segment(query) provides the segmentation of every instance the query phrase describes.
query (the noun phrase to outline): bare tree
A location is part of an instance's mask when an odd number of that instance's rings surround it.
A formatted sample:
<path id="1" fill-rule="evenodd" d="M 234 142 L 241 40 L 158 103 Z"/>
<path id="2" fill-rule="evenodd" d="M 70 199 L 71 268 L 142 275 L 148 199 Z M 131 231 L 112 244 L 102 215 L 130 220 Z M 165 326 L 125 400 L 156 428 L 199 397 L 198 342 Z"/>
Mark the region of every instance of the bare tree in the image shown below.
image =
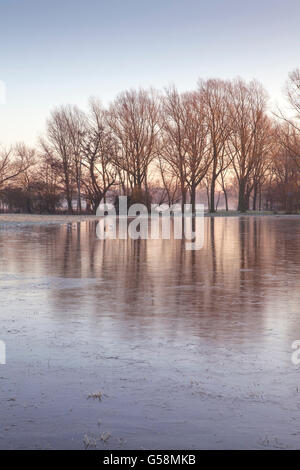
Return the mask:
<path id="1" fill-rule="evenodd" d="M 171 206 L 181 200 L 180 187 L 180 182 L 177 175 L 172 171 L 172 169 L 161 155 L 159 155 L 157 164 L 157 168 L 159 173 L 160 178 L 160 182 L 162 186 L 159 199 L 159 204 L 166 203 Z"/>
<path id="2" fill-rule="evenodd" d="M 166 94 L 162 99 L 161 130 L 161 149 L 160 153 L 165 161 L 173 176 L 179 180 L 182 204 L 182 211 L 186 200 L 188 188 L 187 187 L 187 180 L 185 159 L 187 150 L 184 144 L 186 127 L 185 124 L 186 119 L 183 98 L 176 89 L 173 87 L 167 90 L 166 89 Z"/>
<path id="3" fill-rule="evenodd" d="M 34 193 L 36 178 L 37 157 L 35 149 L 31 148 L 27 146 L 23 143 L 18 143 L 15 147 L 15 152 L 18 157 L 21 161 L 27 162 L 27 164 L 23 171 L 14 179 L 14 184 L 22 189 L 25 206 L 28 213 L 31 213 L 33 210 L 32 204 L 35 196 Z"/>
<path id="4" fill-rule="evenodd" d="M 8 150 L 0 149 L 0 188 L 12 210 L 43 211 L 54 212 L 66 199 L 69 213 L 73 211 L 73 199 L 77 198 L 77 211 L 82 211 L 82 200 L 86 199 L 88 209 L 96 210 L 101 200 L 118 193 L 130 195 L 131 201 L 149 203 L 152 198 L 159 202 L 166 202 L 170 205 L 181 200 L 182 205 L 190 201 L 194 212 L 199 185 L 206 191 L 210 211 L 215 212 L 221 201 L 221 189 L 224 195 L 227 211 L 229 207 L 228 197 L 238 197 L 238 210 L 243 212 L 249 209 L 252 197 L 252 210 L 261 209 L 262 205 L 293 211 L 299 209 L 300 191 L 300 69 L 290 72 L 286 87 L 286 95 L 292 111 L 291 118 L 279 112 L 282 123 L 277 123 L 267 115 L 267 96 L 261 85 L 255 81 L 247 83 L 240 79 L 229 82 L 216 79 L 200 80 L 196 91 L 179 93 L 175 87 L 168 88 L 162 96 L 151 90 L 132 90 L 121 93 L 106 111 L 96 99 L 91 100 L 89 112 L 85 113 L 76 106 L 61 106 L 52 112 L 47 122 L 46 134 L 37 152 L 21 143 Z"/>
<path id="5" fill-rule="evenodd" d="M 193 213 L 195 211 L 196 195 L 197 188 L 206 174 L 211 163 L 211 159 L 208 149 L 208 132 L 205 117 L 204 103 L 201 92 L 194 92 L 179 94 L 175 88 L 168 89 L 163 100 L 162 126 L 162 145 L 161 150 L 163 157 L 180 183 L 182 199 L 182 207 L 186 203 L 188 190 L 190 195 Z"/>
<path id="6" fill-rule="evenodd" d="M 185 155 L 185 167 L 186 181 L 190 191 L 190 197 L 193 213 L 195 212 L 196 198 L 196 191 L 199 185 L 207 173 L 212 161 L 212 156 L 210 152 L 207 121 L 206 120 L 205 106 L 202 94 L 201 92 L 191 92 L 183 94 L 184 112 L 185 119 L 184 121 L 185 137 L 184 141 Z"/>
<path id="7" fill-rule="evenodd" d="M 118 152 L 115 159 L 115 164 L 121 172 L 125 172 L 130 189 L 140 191 L 144 189 L 147 195 L 147 187 L 149 166 L 155 157 L 157 148 L 156 143 L 158 137 L 159 109 L 159 104 L 156 95 L 153 91 L 146 91 L 141 89 L 137 91 L 133 90 L 124 92 L 119 95 L 112 104 L 109 110 L 108 117 L 108 123 L 117 141 L 118 147 Z"/>
<path id="8" fill-rule="evenodd" d="M 253 171 L 251 177 L 251 183 L 249 183 L 249 191 L 253 191 L 253 210 L 256 210 L 257 206 L 257 201 L 258 195 L 261 200 L 261 194 L 262 188 L 268 176 L 268 173 L 272 165 L 272 161 L 275 145 L 276 136 L 275 135 L 275 129 L 271 120 L 265 115 L 264 124 L 261 128 L 261 131 L 257 140 L 256 156 L 253 167 Z M 261 202 L 258 207 L 261 209 Z"/>
<path id="9" fill-rule="evenodd" d="M 228 141 L 228 147 L 231 157 L 239 188 L 238 203 L 238 211 L 245 212 L 249 207 L 249 199 L 252 188 L 252 178 L 254 169 L 258 158 L 261 158 L 261 140 L 264 133 L 267 120 L 266 113 L 266 94 L 259 82 L 253 81 L 247 84 L 242 80 L 238 79 L 228 85 L 228 106 L 231 130 Z"/>
<path id="10" fill-rule="evenodd" d="M 46 138 L 40 140 L 41 147 L 41 151 L 45 156 L 54 171 L 55 169 L 58 175 L 59 174 L 62 187 L 64 189 L 68 207 L 68 211 L 72 214 L 73 210 L 72 202 L 74 179 L 73 162 L 68 133 L 67 125 L 64 118 L 63 109 L 57 109 L 51 113 L 50 119 L 48 119 L 47 124 Z"/>
<path id="11" fill-rule="evenodd" d="M 17 144 L 14 148 L 10 148 L 9 150 L 4 149 L 0 149 L 0 188 L 9 181 L 16 179 L 19 175 L 25 172 L 33 165 L 34 161 L 34 150 L 30 149 L 23 144 Z"/>
<path id="12" fill-rule="evenodd" d="M 69 105 L 64 108 L 63 113 L 63 118 L 65 119 L 68 135 L 73 162 L 74 173 L 77 192 L 77 211 L 81 212 L 82 208 L 81 197 L 82 167 L 83 154 L 82 149 L 82 143 L 85 135 L 87 131 L 86 124 L 86 117 L 84 113 L 76 106 L 71 106 Z"/>
<path id="13" fill-rule="evenodd" d="M 229 123 L 226 94 L 227 92 L 227 83 L 218 79 L 211 79 L 206 81 L 199 81 L 198 87 L 203 100 L 203 104 L 205 109 L 205 115 L 208 131 L 208 135 L 212 160 L 210 176 L 210 198 L 209 207 L 211 212 L 215 212 L 215 191 L 216 183 L 221 174 L 228 168 L 231 162 L 227 150 L 226 143 L 229 137 L 231 131 Z"/>
<path id="14" fill-rule="evenodd" d="M 300 120 L 300 69 L 298 68 L 289 73 L 289 78 L 286 85 L 286 94 L 289 102 L 295 114 L 293 117 L 298 120 Z M 300 133 L 300 122 L 295 123 L 295 121 L 290 120 L 290 122 Z"/>
<path id="15" fill-rule="evenodd" d="M 294 126 L 287 122 L 285 122 L 276 126 L 276 145 L 273 154 L 271 171 L 273 176 L 272 187 L 272 199 L 281 205 L 282 209 L 288 212 L 294 212 L 299 205 L 300 181 L 299 176 L 300 166 L 300 162 L 299 158 L 300 154 L 300 138 Z"/>
<path id="16" fill-rule="evenodd" d="M 55 213 L 61 204 L 61 200 L 60 175 L 56 168 L 49 159 L 47 154 L 40 154 L 40 158 L 38 167 L 36 169 L 36 181 L 35 190 L 38 196 L 39 202 L 39 208 L 40 212 Z"/>
<path id="17" fill-rule="evenodd" d="M 117 176 L 117 171 L 115 165 L 117 150 L 117 144 L 111 130 L 107 125 L 105 117 L 105 112 L 97 100 L 91 100 L 90 105 L 90 113 L 88 117 L 87 131 L 82 143 L 83 158 L 82 163 L 84 170 L 82 181 L 86 192 L 88 201 L 90 202 L 94 211 L 96 210 L 102 200 L 106 195 L 109 189 L 116 184 Z"/>
<path id="18" fill-rule="evenodd" d="M 79 211 L 81 208 L 80 187 L 81 189 L 81 168 L 82 162 L 81 143 L 85 133 L 85 125 L 83 113 L 75 106 L 63 106 L 53 111 L 50 118 L 47 122 L 47 126 L 46 139 L 40 141 L 44 153 L 48 154 L 48 161 L 51 161 L 52 166 L 57 168 L 61 176 L 61 181 L 65 192 L 69 212 L 73 212 L 72 200 L 75 186 L 77 190 L 77 207 Z"/>
<path id="19" fill-rule="evenodd" d="M 229 172 L 230 168 L 228 165 L 227 167 L 223 169 L 224 170 L 220 172 L 219 182 L 222 189 L 225 201 L 225 208 L 228 213 L 229 210 L 228 193 L 230 189 L 229 177 L 230 179 Z"/>

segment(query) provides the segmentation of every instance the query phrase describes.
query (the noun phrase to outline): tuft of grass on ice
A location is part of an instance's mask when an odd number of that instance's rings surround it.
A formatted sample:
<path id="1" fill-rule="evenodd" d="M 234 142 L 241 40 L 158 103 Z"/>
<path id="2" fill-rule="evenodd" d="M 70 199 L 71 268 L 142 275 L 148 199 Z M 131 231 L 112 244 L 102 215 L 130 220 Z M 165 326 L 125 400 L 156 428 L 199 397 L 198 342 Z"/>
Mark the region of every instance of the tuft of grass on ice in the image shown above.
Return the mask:
<path id="1" fill-rule="evenodd" d="M 101 439 L 105 444 L 111 436 L 111 434 L 109 432 L 105 432 L 101 434 Z"/>
<path id="2" fill-rule="evenodd" d="M 102 392 L 97 392 L 95 393 L 90 393 L 87 398 L 88 399 L 92 398 L 92 399 L 96 400 L 97 399 L 100 401 L 102 401 L 103 397 L 104 396 Z"/>
<path id="3" fill-rule="evenodd" d="M 96 440 L 92 437 L 91 437 L 86 434 L 85 434 L 83 438 L 83 442 L 85 450 L 86 450 L 92 447 L 96 447 Z"/>

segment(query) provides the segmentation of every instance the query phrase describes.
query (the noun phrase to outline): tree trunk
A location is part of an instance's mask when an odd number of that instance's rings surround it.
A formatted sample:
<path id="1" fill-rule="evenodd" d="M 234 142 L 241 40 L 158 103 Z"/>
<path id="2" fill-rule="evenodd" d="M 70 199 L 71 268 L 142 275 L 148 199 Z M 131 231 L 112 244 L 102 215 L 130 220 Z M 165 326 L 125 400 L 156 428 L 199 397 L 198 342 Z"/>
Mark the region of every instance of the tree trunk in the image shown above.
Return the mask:
<path id="1" fill-rule="evenodd" d="M 82 210 L 81 199 L 80 189 L 78 189 L 77 202 L 77 210 L 80 214 Z"/>
<path id="2" fill-rule="evenodd" d="M 186 190 L 183 184 L 181 184 L 181 188 L 182 202 L 181 204 L 182 214 L 184 214 L 184 207 L 186 203 Z"/>
<path id="3" fill-rule="evenodd" d="M 67 192 L 66 196 L 68 208 L 68 212 L 71 213 L 73 213 L 72 199 L 72 195 L 71 194 L 68 185 L 67 188 Z"/>
<path id="4" fill-rule="evenodd" d="M 219 191 L 218 198 L 216 204 L 215 211 L 217 212 L 218 211 L 218 207 L 220 199 L 220 197 L 221 193 Z"/>
<path id="5" fill-rule="evenodd" d="M 73 213 L 72 200 L 73 199 L 68 196 L 67 199 L 68 207 L 68 211 L 69 213 Z"/>
<path id="6" fill-rule="evenodd" d="M 263 210 L 262 209 L 262 192 L 260 188 L 259 193 L 259 211 Z"/>
<path id="7" fill-rule="evenodd" d="M 213 176 L 211 181 L 210 196 L 210 212 L 214 213 L 215 211 L 215 186 L 216 180 L 214 176 Z"/>
<path id="8" fill-rule="evenodd" d="M 208 212 L 210 212 L 210 199 L 209 188 L 207 184 L 206 189 L 207 198 L 208 208 Z"/>
<path id="9" fill-rule="evenodd" d="M 252 208 L 254 212 L 256 210 L 257 196 L 257 185 L 254 186 L 253 201 L 253 206 Z"/>
<path id="10" fill-rule="evenodd" d="M 192 184 L 190 193 L 191 197 L 192 213 L 193 214 L 195 214 L 196 210 L 196 188 L 194 184 L 193 186 Z"/>
<path id="11" fill-rule="evenodd" d="M 225 201 L 226 211 L 228 212 L 229 209 L 228 204 L 228 197 L 227 192 L 225 188 L 223 188 L 224 198 L 225 196 Z"/>
<path id="12" fill-rule="evenodd" d="M 245 188 L 246 190 L 246 184 L 244 180 L 241 180 L 239 184 L 239 188 L 238 205 L 238 211 L 242 212 L 246 212 L 247 210 L 247 204 L 246 193 Z"/>
<path id="13" fill-rule="evenodd" d="M 246 204 L 245 203 L 246 210 L 247 212 L 250 208 L 250 192 L 247 191 L 245 196 L 245 200 Z"/>

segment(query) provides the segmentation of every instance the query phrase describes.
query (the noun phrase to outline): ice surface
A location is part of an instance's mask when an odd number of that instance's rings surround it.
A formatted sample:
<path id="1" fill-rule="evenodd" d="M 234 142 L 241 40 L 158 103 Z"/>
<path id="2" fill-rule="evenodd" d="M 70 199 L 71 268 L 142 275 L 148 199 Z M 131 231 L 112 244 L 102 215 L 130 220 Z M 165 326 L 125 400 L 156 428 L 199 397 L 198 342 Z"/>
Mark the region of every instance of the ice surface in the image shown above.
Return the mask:
<path id="1" fill-rule="evenodd" d="M 205 219 L 205 246 L 201 251 L 185 252 L 180 240 L 119 240 L 97 241 L 94 223 L 77 225 L 71 229 L 67 226 L 36 226 L 0 231 L 0 339 L 6 342 L 7 364 L 0 366 L 0 448 L 83 448 L 88 446 L 108 449 L 171 448 L 299 448 L 300 392 L 300 367 L 291 363 L 291 343 L 300 337 L 299 301 L 300 297 L 300 220 L 270 217 Z"/>

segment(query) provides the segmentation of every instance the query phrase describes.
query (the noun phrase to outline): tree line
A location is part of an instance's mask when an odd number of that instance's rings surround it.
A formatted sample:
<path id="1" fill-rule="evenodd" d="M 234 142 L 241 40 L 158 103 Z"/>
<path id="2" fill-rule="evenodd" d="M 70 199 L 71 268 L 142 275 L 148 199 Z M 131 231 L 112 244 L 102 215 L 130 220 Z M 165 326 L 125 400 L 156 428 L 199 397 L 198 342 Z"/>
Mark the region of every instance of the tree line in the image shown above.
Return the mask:
<path id="1" fill-rule="evenodd" d="M 20 142 L 9 149 L 0 148 L 0 197 L 2 210 L 35 213 L 55 213 L 59 211 L 94 213 L 102 200 L 116 200 L 118 195 L 127 195 L 130 202 L 169 204 L 190 202 L 194 211 L 199 192 L 206 197 L 209 212 L 216 212 L 221 196 L 228 211 L 230 198 L 235 198 L 237 210 L 243 212 L 250 210 L 282 210 L 286 212 L 297 212 L 300 204 L 300 69 L 290 72 L 286 85 L 286 93 L 290 109 L 288 117 L 280 111 L 271 112 L 268 106 L 268 96 L 262 85 L 255 80 L 249 82 L 239 79 L 228 81 L 217 79 L 199 80 L 196 90 L 181 93 L 173 86 L 162 92 L 141 89 L 124 91 L 105 109 L 97 98 L 90 99 L 88 113 L 73 105 L 65 105 L 53 110 L 47 120 L 45 133 L 34 149 Z"/>

